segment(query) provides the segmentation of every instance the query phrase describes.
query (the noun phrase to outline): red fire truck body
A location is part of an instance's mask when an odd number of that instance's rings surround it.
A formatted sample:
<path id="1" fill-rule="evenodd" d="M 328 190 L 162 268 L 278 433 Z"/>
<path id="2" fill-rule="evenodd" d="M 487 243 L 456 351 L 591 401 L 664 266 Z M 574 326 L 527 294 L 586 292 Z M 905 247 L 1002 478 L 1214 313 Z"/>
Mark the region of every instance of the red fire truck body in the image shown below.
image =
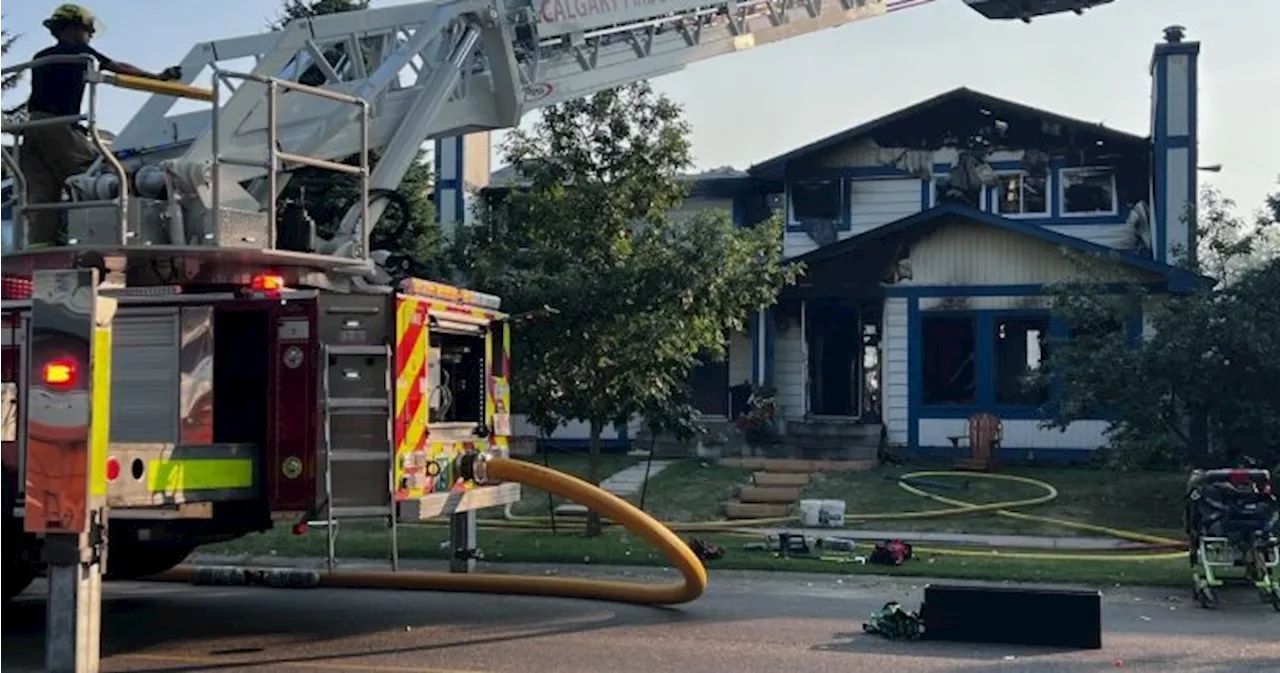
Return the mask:
<path id="1" fill-rule="evenodd" d="M 496 297 L 414 278 L 367 294 L 285 287 L 281 276 L 257 274 L 246 287 L 156 287 L 100 291 L 118 302 L 112 331 L 110 439 L 105 468 L 109 517 L 108 577 L 133 577 L 159 572 L 179 562 L 196 547 L 287 524 L 353 519 L 418 521 L 519 500 L 519 485 L 477 486 L 456 474 L 456 458 L 468 454 L 505 455 L 509 433 L 509 332 Z M 4 452 L 6 593 L 20 589 L 40 571 L 40 539 L 22 529 L 27 421 L 24 410 L 30 376 L 50 371 L 28 351 L 30 279 L 9 277 L 5 282 L 3 321 Z M 51 364 L 72 371 L 81 363 Z"/>

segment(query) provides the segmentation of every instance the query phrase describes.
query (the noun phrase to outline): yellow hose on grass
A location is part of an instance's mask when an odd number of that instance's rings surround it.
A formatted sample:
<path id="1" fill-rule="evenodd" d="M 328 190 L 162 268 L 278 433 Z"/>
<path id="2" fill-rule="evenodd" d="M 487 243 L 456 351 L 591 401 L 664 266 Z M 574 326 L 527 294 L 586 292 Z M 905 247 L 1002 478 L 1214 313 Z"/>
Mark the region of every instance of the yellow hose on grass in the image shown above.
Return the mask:
<path id="1" fill-rule="evenodd" d="M 314 585 L 337 588 L 421 590 L 580 598 L 649 605 L 673 605 L 693 601 L 705 592 L 708 582 L 707 572 L 702 562 L 682 539 L 660 522 L 623 499 L 575 477 L 525 461 L 496 458 L 487 462 L 487 475 L 495 481 L 511 481 L 536 487 L 576 501 L 599 512 L 659 549 L 684 576 L 681 582 L 658 584 L 534 575 L 465 574 L 417 572 L 341 571 L 319 572 Z M 179 566 L 171 570 L 149 578 L 156 581 L 189 582 L 198 581 L 201 569 L 193 566 Z"/>
<path id="2" fill-rule="evenodd" d="M 1012 510 L 1048 503 L 1058 498 L 1059 492 L 1051 483 L 1027 477 L 994 473 L 946 471 L 917 471 L 899 476 L 897 485 L 909 493 L 950 506 L 946 508 L 901 512 L 847 513 L 845 523 L 878 521 L 916 520 L 987 512 L 1011 519 L 1049 524 L 1071 529 L 1090 532 L 1139 543 L 1141 547 L 1093 552 L 1039 552 L 916 547 L 919 551 L 940 555 L 1072 561 L 1146 561 L 1186 558 L 1185 541 L 1070 520 L 1032 515 Z M 958 476 L 1020 483 L 1042 489 L 1044 493 L 1035 497 L 984 504 L 969 503 L 928 492 L 910 483 L 914 479 Z M 796 516 L 777 518 L 699 522 L 662 522 L 669 530 L 685 532 L 735 532 L 745 528 L 791 523 L 797 520 Z M 508 506 L 504 521 L 482 522 L 481 527 L 496 529 L 549 529 L 551 517 L 544 516 L 519 516 L 512 514 Z M 569 523 L 559 520 L 557 526 L 572 529 L 583 526 L 581 522 Z M 1175 548 L 1179 551 L 1154 552 L 1161 548 Z M 606 520 L 605 525 L 617 525 Z"/>

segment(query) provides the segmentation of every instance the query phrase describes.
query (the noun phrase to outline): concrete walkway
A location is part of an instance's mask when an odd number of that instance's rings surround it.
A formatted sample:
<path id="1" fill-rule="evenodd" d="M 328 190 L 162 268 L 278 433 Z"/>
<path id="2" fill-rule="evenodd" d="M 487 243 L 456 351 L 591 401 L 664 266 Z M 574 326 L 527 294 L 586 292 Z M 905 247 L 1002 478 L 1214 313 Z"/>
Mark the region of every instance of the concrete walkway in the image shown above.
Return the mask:
<path id="1" fill-rule="evenodd" d="M 646 481 L 646 470 L 650 479 L 657 475 L 675 462 L 668 460 L 655 460 L 651 463 L 643 462 L 624 469 L 603 480 L 600 484 L 600 488 L 621 498 L 626 498 L 640 492 Z M 556 514 L 585 515 L 586 507 L 576 503 L 564 503 L 555 509 Z"/>
<path id="2" fill-rule="evenodd" d="M 896 532 L 842 529 L 838 528 L 798 528 L 741 528 L 740 532 L 765 534 L 783 532 L 794 534 L 803 534 L 808 537 L 832 537 L 871 542 L 898 539 L 919 545 L 936 544 L 1002 548 L 1049 549 L 1080 551 L 1104 551 L 1139 544 L 1113 538 L 1067 536 L 1069 537 L 947 533 L 925 532 Z"/>

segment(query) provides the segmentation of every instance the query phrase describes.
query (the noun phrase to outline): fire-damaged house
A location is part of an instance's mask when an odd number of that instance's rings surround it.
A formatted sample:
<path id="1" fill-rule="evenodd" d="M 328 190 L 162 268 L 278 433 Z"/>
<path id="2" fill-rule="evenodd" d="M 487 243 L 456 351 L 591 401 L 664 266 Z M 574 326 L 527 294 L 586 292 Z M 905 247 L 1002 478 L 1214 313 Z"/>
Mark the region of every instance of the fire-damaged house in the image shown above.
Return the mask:
<path id="1" fill-rule="evenodd" d="M 956 89 L 760 163 L 738 178 L 742 190 L 732 203 L 745 226 L 766 204 L 786 220 L 785 255 L 806 265 L 804 277 L 731 344 L 732 355 L 715 376 L 725 389 L 745 379 L 774 389 L 784 432 L 800 447 L 812 436 L 843 437 L 847 445 L 874 447 L 881 437 L 916 454 L 952 455 L 968 436 L 969 421 L 984 412 L 999 419 L 1003 457 L 1069 461 L 1086 460 L 1104 441 L 1105 420 L 1075 422 L 1063 432 L 1040 427 L 1058 395 L 1057 385 L 1026 386 L 1054 340 L 1069 337 L 1064 326 L 1050 316 L 1046 286 L 1078 277 L 1081 271 L 1068 252 L 1102 253 L 1114 282 L 1140 282 L 1157 291 L 1174 292 L 1188 288 L 1196 279 L 1175 263 L 1195 239 L 1185 211 L 1196 192 L 1196 63 L 1200 46 L 1173 30 L 1156 46 L 1151 65 L 1152 107 L 1150 135 L 1131 134 L 966 89 Z M 1136 340 L 1143 330 L 1140 314 L 1123 328 Z M 710 389 L 712 376 L 706 370 L 697 383 Z"/>
<path id="2" fill-rule="evenodd" d="M 1140 282 L 1156 292 L 1179 292 L 1196 282 L 1176 261 L 1196 236 L 1185 213 L 1196 192 L 1196 67 L 1199 43 L 1182 41 L 1180 29 L 1170 29 L 1152 55 L 1151 131 L 1145 136 L 1075 119 L 961 87 L 758 163 L 745 171 L 723 171 L 694 177 L 692 195 L 683 208 L 725 208 L 745 227 L 777 213 L 785 220 L 785 255 L 806 265 L 801 279 L 775 305 L 753 317 L 745 334 L 731 335 L 727 362 L 705 364 L 693 377 L 699 407 L 708 420 L 731 418 L 741 412 L 741 383 L 772 389 L 784 441 L 799 449 L 818 444 L 845 447 L 842 457 L 870 457 L 882 441 L 923 455 L 951 455 L 964 446 L 974 417 L 994 417 L 1000 429 L 1000 458 L 1066 461 L 1086 460 L 1104 442 L 1105 419 L 1078 421 L 1063 431 L 1040 427 L 1058 396 L 1060 383 L 1029 388 L 1026 382 L 1067 328 L 1050 316 L 1047 286 L 1080 276 L 1070 253 L 1102 253 L 1111 282 Z M 617 431 L 616 442 L 625 445 L 642 427 L 638 421 Z M 1120 328 L 1137 340 L 1144 329 L 1141 314 Z M 572 441 L 569 427 L 560 441 Z"/>

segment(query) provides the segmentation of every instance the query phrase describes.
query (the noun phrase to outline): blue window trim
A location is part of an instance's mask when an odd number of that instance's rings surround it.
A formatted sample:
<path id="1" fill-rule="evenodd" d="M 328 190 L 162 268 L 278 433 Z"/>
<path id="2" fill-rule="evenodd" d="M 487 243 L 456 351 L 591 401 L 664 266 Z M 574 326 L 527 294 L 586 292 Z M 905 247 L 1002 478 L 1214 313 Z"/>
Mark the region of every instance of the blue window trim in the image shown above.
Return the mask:
<path id="1" fill-rule="evenodd" d="M 995 325 L 999 320 L 1018 319 L 1038 319 L 1047 321 L 1050 339 L 1065 333 L 1065 326 L 1047 309 L 1011 309 L 959 311 L 947 310 L 919 311 L 920 342 L 919 357 L 923 357 L 924 323 L 931 318 L 948 319 L 967 318 L 973 321 L 975 333 L 975 402 L 968 404 L 944 405 L 923 403 L 923 360 L 920 364 L 919 375 L 912 383 L 920 389 L 920 417 L 941 418 L 967 418 L 980 411 L 989 411 L 1003 418 L 1020 419 L 1036 419 L 1049 417 L 1061 393 L 1061 381 L 1051 381 L 1048 401 L 1040 405 L 1024 405 L 996 404 L 995 399 Z"/>

